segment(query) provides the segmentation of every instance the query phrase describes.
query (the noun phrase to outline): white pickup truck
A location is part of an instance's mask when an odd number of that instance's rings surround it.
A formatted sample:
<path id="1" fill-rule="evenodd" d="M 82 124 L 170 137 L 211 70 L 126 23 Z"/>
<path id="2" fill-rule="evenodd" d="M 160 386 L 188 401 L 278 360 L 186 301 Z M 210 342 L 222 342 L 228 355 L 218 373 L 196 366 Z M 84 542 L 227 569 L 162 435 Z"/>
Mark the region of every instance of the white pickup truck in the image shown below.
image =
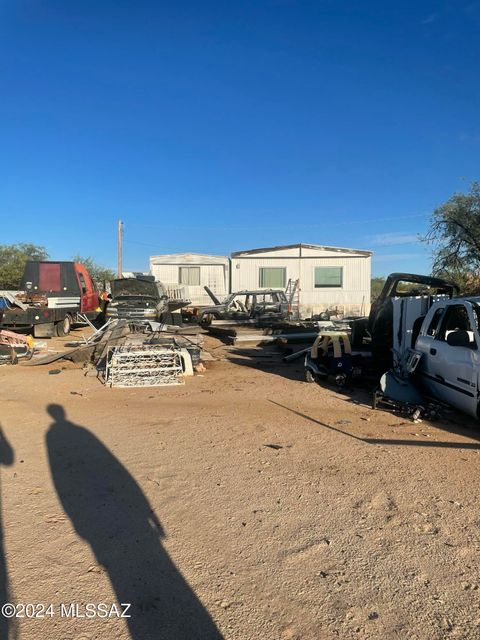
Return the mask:
<path id="1" fill-rule="evenodd" d="M 414 346 L 415 350 L 422 354 L 416 373 L 422 386 L 432 395 L 441 400 L 476 418 L 480 417 L 480 296 L 471 298 L 454 298 L 437 301 L 430 308 L 424 319 Z"/>

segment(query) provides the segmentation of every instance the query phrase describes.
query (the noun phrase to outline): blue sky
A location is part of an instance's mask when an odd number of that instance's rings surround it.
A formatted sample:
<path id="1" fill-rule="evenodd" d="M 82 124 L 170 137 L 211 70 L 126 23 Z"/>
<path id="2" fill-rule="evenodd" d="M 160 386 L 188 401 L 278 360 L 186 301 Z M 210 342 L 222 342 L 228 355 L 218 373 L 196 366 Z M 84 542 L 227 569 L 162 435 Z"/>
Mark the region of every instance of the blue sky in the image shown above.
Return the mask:
<path id="1" fill-rule="evenodd" d="M 339 0 L 271 0 L 155 2 L 116 0 L 3 0 L 0 4 L 0 243 L 33 242 L 47 246 L 52 258 L 67 259 L 75 254 L 89 255 L 105 265 L 116 265 L 116 221 L 125 220 L 125 269 L 148 269 L 148 255 L 165 252 L 196 251 L 222 254 L 262 246 L 299 242 L 372 249 L 375 275 L 397 270 L 426 271 L 429 267 L 428 249 L 416 240 L 426 229 L 430 212 L 454 192 L 467 190 L 470 182 L 480 178 L 480 1 L 390 2 Z"/>

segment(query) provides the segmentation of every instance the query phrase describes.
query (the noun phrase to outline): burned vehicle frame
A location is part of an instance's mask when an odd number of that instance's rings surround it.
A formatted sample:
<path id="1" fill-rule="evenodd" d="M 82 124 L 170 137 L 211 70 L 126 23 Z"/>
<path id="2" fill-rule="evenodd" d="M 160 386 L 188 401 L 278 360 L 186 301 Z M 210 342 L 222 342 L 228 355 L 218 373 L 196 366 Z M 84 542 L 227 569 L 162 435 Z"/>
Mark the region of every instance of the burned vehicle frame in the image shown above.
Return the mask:
<path id="1" fill-rule="evenodd" d="M 361 346 L 365 338 L 369 339 L 374 368 L 381 374 L 392 367 L 393 361 L 392 350 L 394 342 L 393 329 L 393 299 L 398 298 L 421 296 L 429 296 L 433 302 L 438 296 L 444 296 L 450 299 L 458 294 L 458 287 L 453 283 L 440 278 L 410 273 L 397 272 L 389 275 L 378 298 L 373 303 L 368 318 L 361 318 L 352 322 L 352 346 L 357 349 Z M 418 319 L 412 331 L 412 344 L 414 343 L 419 332 L 424 317 Z"/>
<path id="2" fill-rule="evenodd" d="M 199 321 L 202 326 L 207 327 L 215 320 L 231 320 L 239 322 L 250 322 L 264 324 L 286 320 L 290 314 L 290 306 L 285 291 L 281 289 L 244 290 L 230 293 L 221 303 L 208 287 L 204 287 L 214 302 L 213 306 L 203 308 L 200 314 Z"/>

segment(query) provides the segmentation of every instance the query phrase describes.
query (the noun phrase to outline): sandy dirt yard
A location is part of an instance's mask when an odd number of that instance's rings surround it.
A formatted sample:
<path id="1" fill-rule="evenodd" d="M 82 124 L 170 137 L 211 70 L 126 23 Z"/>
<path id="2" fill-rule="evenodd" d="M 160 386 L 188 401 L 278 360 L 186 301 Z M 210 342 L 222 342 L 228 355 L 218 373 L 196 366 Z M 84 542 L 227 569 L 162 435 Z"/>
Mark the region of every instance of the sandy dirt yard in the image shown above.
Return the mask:
<path id="1" fill-rule="evenodd" d="M 249 357 L 208 337 L 208 347 L 218 361 L 208 362 L 206 374 L 187 379 L 186 385 L 164 389 L 109 389 L 68 362 L 38 367 L 0 366 L 1 429 L 1 525 L 3 533 L 0 574 L 2 600 L 15 604 L 17 618 L 0 617 L 0 637 L 27 640 L 280 640 L 480 638 L 479 509 L 480 443 L 475 424 L 454 413 L 445 422 L 416 424 L 383 411 L 371 411 L 367 393 L 344 394 L 302 381 L 301 364 L 283 365 L 280 357 Z M 124 618 L 120 603 L 132 604 Z"/>

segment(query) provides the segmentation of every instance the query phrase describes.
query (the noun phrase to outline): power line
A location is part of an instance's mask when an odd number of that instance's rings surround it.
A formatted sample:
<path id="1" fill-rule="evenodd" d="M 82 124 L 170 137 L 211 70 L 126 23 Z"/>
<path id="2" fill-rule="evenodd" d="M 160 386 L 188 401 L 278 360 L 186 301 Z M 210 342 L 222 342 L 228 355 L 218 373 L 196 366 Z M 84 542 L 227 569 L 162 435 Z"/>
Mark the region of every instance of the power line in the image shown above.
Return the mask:
<path id="1" fill-rule="evenodd" d="M 132 244 L 149 247 L 154 247 L 157 251 L 174 252 L 180 252 L 185 253 L 184 248 L 180 247 L 159 247 L 158 244 L 152 243 L 147 243 L 139 241 L 126 239 L 124 237 L 123 244 Z M 196 249 L 194 250 L 190 250 L 190 252 L 207 253 L 212 253 L 206 250 L 200 249 Z"/>
<path id="2" fill-rule="evenodd" d="M 346 225 L 360 224 L 361 225 L 382 222 L 394 222 L 402 220 L 426 218 L 431 214 L 425 213 L 423 214 L 416 214 L 392 217 L 366 219 L 348 220 L 344 220 L 340 222 L 335 222 L 327 220 L 317 224 L 301 225 L 295 224 L 295 229 L 323 228 L 326 227 L 343 227 Z M 164 229 L 169 228 L 193 230 L 201 229 L 204 230 L 218 230 L 221 225 L 210 226 L 202 225 L 195 226 L 193 225 L 187 225 L 169 224 L 155 225 L 132 223 L 128 223 L 128 227 L 152 229 Z M 225 225 L 226 230 L 233 231 L 260 229 L 270 229 L 274 226 L 277 229 L 285 228 L 290 230 L 292 223 L 279 224 L 277 223 L 265 225 L 260 225 L 252 223 L 247 226 L 239 226 Z"/>

